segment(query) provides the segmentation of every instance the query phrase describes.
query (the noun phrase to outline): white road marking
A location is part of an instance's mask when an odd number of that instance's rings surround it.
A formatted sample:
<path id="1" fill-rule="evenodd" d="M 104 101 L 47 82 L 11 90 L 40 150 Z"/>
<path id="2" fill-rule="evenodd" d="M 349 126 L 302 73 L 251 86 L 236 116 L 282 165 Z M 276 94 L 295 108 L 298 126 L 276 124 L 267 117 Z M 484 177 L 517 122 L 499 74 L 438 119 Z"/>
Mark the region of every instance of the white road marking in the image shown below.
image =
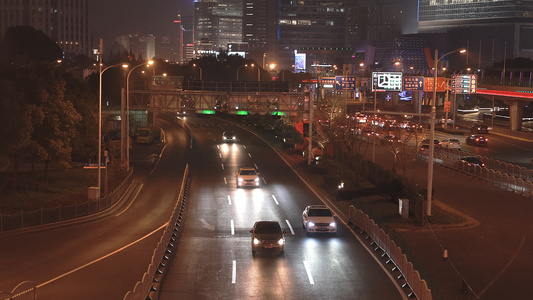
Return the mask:
<path id="1" fill-rule="evenodd" d="M 217 149 L 220 149 L 220 147 L 221 146 L 217 145 Z"/>
<path id="2" fill-rule="evenodd" d="M 224 182 L 226 186 L 227 184 L 227 179 L 228 178 L 224 177 Z"/>
<path id="3" fill-rule="evenodd" d="M 258 170 L 258 166 L 254 163 L 254 166 L 256 170 Z"/>
<path id="4" fill-rule="evenodd" d="M 231 207 L 232 204 L 231 197 L 232 196 L 228 195 L 228 202 Z"/>
<path id="5" fill-rule="evenodd" d="M 221 164 L 222 170 L 224 170 L 224 164 Z"/>
<path id="6" fill-rule="evenodd" d="M 91 265 L 109 257 L 124 250 L 129 247 L 134 245 L 135 244 L 156 233 L 168 225 L 168 221 L 166 223 L 144 236 L 131 243 L 124 246 L 110 253 L 92 261 L 86 264 L 72 270 L 56 277 L 48 281 L 41 284 L 37 285 L 37 288 L 40 288 L 46 285 L 55 281 L 71 274 L 75 272 Z"/>
<path id="7" fill-rule="evenodd" d="M 251 159 L 252 157 L 252 156 L 249 152 L 248 155 Z"/>
<path id="8" fill-rule="evenodd" d="M 212 231 L 216 230 L 215 229 L 215 226 L 214 225 L 210 225 L 208 222 L 203 219 L 199 219 L 199 220 L 203 225 L 203 227 L 208 229 Z"/>
<path id="9" fill-rule="evenodd" d="M 267 184 L 266 179 L 265 181 L 264 177 L 261 177 L 262 180 L 264 184 Z"/>
<path id="10" fill-rule="evenodd" d="M 235 284 L 236 282 L 236 260 L 233 260 L 232 263 L 232 284 Z"/>
<path id="11" fill-rule="evenodd" d="M 222 153 L 219 153 L 219 157 L 222 158 Z"/>
<path id="12" fill-rule="evenodd" d="M 243 148 L 246 149 L 246 145 L 243 145 Z"/>
<path id="13" fill-rule="evenodd" d="M 234 219 L 230 220 L 231 231 L 231 235 L 235 235 L 234 220 L 232 220 Z"/>
<path id="14" fill-rule="evenodd" d="M 314 285 L 314 281 L 309 267 L 307 261 L 303 261 L 304 266 L 309 279 L 310 284 Z"/>
<path id="15" fill-rule="evenodd" d="M 292 235 L 295 235 L 294 229 L 292 227 L 289 221 L 290 220 L 286 220 L 287 225 L 288 225 Z"/>
<path id="16" fill-rule="evenodd" d="M 279 205 L 279 203 L 274 195 L 272 195 L 272 197 L 274 201 L 276 204 L 277 205 Z"/>

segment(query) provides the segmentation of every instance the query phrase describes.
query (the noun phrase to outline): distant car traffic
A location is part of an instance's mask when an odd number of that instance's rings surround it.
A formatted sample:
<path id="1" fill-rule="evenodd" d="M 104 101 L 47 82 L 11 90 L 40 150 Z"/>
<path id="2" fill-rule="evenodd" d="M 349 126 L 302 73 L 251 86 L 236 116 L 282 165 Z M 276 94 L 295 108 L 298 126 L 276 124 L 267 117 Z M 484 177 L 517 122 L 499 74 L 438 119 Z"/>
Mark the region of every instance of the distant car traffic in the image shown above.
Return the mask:
<path id="1" fill-rule="evenodd" d="M 225 142 L 235 142 L 236 140 L 236 136 L 233 131 L 224 131 L 222 135 L 222 141 Z"/>
<path id="2" fill-rule="evenodd" d="M 335 220 L 334 215 L 328 207 L 324 205 L 312 205 L 306 207 L 303 212 L 302 217 L 303 226 L 307 234 L 312 233 L 336 233 L 337 229 L 337 225 Z"/>
<path id="3" fill-rule="evenodd" d="M 286 233 L 286 230 L 282 230 L 279 222 L 275 221 L 256 221 L 250 233 L 252 233 L 252 240 L 251 244 L 252 248 L 252 253 L 254 254 L 258 251 L 279 251 L 282 253 L 284 252 L 284 248 L 285 242 L 284 233 Z"/>
<path id="4" fill-rule="evenodd" d="M 238 172 L 236 174 L 236 180 L 237 188 L 244 187 L 259 187 L 260 183 L 259 173 L 253 168 L 245 167 L 244 168 L 240 168 Z"/>
<path id="5" fill-rule="evenodd" d="M 429 139 L 425 139 L 421 141 L 420 145 L 420 149 L 421 151 L 425 151 L 429 150 L 429 147 L 430 143 Z M 441 146 L 441 144 L 438 139 L 434 139 L 434 143 L 435 147 L 437 147 Z"/>
<path id="6" fill-rule="evenodd" d="M 454 138 L 447 138 L 443 140 L 442 139 L 441 146 L 445 148 L 456 149 L 461 149 L 461 143 L 458 139 Z"/>
<path id="7" fill-rule="evenodd" d="M 466 157 L 461 157 L 460 160 L 467 163 L 469 167 L 470 166 L 477 166 L 484 167 L 485 165 L 481 160 L 479 157 L 473 156 L 464 156 Z"/>
<path id="8" fill-rule="evenodd" d="M 489 132 L 489 127 L 486 125 L 482 124 L 478 124 L 471 127 L 471 133 L 475 133 L 488 134 Z"/>
<path id="9" fill-rule="evenodd" d="M 466 138 L 466 142 L 468 145 L 483 146 L 487 145 L 488 143 L 488 139 L 481 135 L 477 135 L 475 134 Z"/>

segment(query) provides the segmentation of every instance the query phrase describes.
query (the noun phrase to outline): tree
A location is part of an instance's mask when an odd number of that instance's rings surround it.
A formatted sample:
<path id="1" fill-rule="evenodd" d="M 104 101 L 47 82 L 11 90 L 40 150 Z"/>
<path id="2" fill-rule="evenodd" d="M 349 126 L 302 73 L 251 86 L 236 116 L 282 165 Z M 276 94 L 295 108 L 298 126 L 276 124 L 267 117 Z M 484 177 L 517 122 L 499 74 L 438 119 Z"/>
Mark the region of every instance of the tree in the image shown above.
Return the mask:
<path id="1" fill-rule="evenodd" d="M 23 65 L 32 61 L 43 62 L 41 61 L 53 62 L 63 58 L 62 49 L 54 41 L 49 38 L 41 31 L 29 26 L 17 26 L 8 28 L 5 34 L 4 41 L 8 59 L 8 63 L 12 63 L 18 65 Z"/>

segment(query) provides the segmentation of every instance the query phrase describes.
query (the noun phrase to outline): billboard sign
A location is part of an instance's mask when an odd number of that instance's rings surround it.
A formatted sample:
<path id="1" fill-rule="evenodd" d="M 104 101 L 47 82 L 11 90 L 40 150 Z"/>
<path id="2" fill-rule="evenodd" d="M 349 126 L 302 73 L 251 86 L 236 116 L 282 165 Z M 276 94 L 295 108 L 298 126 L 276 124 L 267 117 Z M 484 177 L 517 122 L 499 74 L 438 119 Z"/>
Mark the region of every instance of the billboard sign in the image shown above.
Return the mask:
<path id="1" fill-rule="evenodd" d="M 356 77 L 354 76 L 336 76 L 335 79 L 335 89 L 338 90 L 346 90 L 355 91 L 356 89 Z"/>
<path id="2" fill-rule="evenodd" d="M 451 93 L 454 94 L 469 94 L 476 93 L 477 85 L 477 74 L 467 74 L 465 75 L 452 75 L 451 84 Z"/>
<path id="3" fill-rule="evenodd" d="M 295 73 L 306 72 L 306 54 L 304 53 L 297 53 L 295 50 L 295 58 L 294 71 Z"/>
<path id="4" fill-rule="evenodd" d="M 437 80 L 436 92 L 445 92 L 446 90 L 446 78 L 444 77 L 438 77 Z M 433 92 L 433 86 L 434 78 L 432 77 L 424 77 L 424 91 L 431 92 Z"/>
<path id="5" fill-rule="evenodd" d="M 403 84 L 402 77 L 402 72 L 373 72 L 372 75 L 373 83 L 372 88 L 373 86 L 373 91 L 395 91 L 399 92 L 402 91 Z"/>
<path id="6" fill-rule="evenodd" d="M 423 91 L 424 89 L 424 77 L 420 76 L 407 76 L 403 78 L 403 89 L 409 91 Z"/>

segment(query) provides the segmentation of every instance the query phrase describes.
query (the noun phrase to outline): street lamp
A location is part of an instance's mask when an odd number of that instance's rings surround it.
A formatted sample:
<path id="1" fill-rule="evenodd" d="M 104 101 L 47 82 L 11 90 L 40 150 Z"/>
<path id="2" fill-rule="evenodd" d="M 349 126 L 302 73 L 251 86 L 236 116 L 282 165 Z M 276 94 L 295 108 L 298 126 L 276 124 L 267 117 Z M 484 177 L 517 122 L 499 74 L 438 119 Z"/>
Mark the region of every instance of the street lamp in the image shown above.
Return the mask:
<path id="1" fill-rule="evenodd" d="M 198 67 L 199 69 L 199 78 L 201 82 L 202 80 L 202 69 L 199 65 L 195 64 L 193 64 L 193 67 Z"/>
<path id="2" fill-rule="evenodd" d="M 252 63 L 251 65 L 252 67 L 256 67 L 257 69 L 257 80 L 259 83 L 260 79 L 260 70 L 259 66 L 256 66 L 256 65 Z"/>
<path id="3" fill-rule="evenodd" d="M 239 70 L 243 67 L 247 67 L 248 65 L 249 64 L 244 64 L 246 65 L 240 66 L 237 70 L 237 77 L 236 81 L 239 81 Z"/>
<path id="4" fill-rule="evenodd" d="M 435 49 L 434 64 L 434 68 L 433 72 L 434 77 L 433 84 L 433 100 L 431 112 L 430 117 L 430 131 L 429 144 L 428 167 L 428 172 L 427 195 L 426 216 L 431 216 L 431 203 L 432 199 L 433 177 L 434 153 L 435 120 L 436 114 L 436 87 L 437 83 L 438 63 L 441 59 L 448 55 L 456 52 L 465 53 L 466 49 L 461 48 L 447 53 L 442 56 L 443 57 L 438 58 L 438 49 Z"/>
<path id="5" fill-rule="evenodd" d="M 99 67 L 99 126 L 98 141 L 99 139 L 98 148 L 98 199 L 100 199 L 101 191 L 101 164 L 102 160 L 101 156 L 102 144 L 102 74 L 107 70 L 114 67 L 121 66 L 124 68 L 130 67 L 126 64 L 118 64 L 112 65 L 102 69 L 102 64 L 100 60 Z"/>
<path id="6" fill-rule="evenodd" d="M 129 78 L 133 70 L 142 66 L 150 67 L 154 64 L 154 60 L 149 60 L 146 65 L 142 64 L 136 66 L 131 69 L 128 73 L 126 81 L 126 100 L 127 105 L 126 122 L 127 137 L 126 144 L 126 159 L 128 163 L 127 167 L 129 171 L 130 162 L 129 147 L 129 142 L 130 120 L 130 101 L 129 82 Z"/>
<path id="7" fill-rule="evenodd" d="M 373 139 L 372 137 L 373 143 L 372 162 L 375 163 L 375 150 L 376 146 L 375 145 L 376 141 L 375 140 L 375 120 L 373 120 Z M 374 88 L 374 116 L 376 115 L 377 107 L 377 87 L 374 87 L 374 83 L 372 83 Z M 394 65 L 394 66 L 398 66 L 400 63 L 401 62 L 397 61 L 392 64 L 381 67 L 377 72 L 378 73 L 386 67 Z M 373 78 L 372 81 L 374 82 Z"/>

